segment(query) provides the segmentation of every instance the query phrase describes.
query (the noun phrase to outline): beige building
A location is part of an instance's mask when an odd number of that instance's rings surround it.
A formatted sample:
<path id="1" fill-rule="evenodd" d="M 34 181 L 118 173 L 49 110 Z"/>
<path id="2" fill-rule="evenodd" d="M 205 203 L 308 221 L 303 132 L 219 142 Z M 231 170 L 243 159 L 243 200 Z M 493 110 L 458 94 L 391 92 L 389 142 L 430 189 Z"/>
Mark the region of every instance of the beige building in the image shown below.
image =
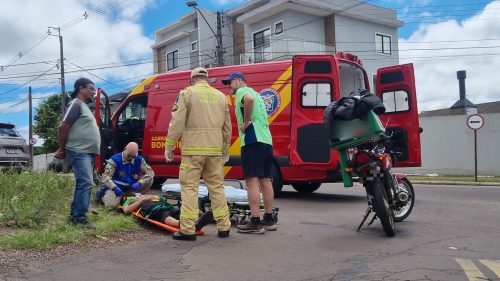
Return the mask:
<path id="1" fill-rule="evenodd" d="M 248 1 L 233 9 L 223 13 L 206 10 L 195 10 L 180 17 L 177 21 L 157 30 L 155 36 L 155 43 L 152 47 L 155 60 L 154 71 L 158 73 L 191 69 L 198 66 L 211 67 L 219 64 L 228 65 L 290 59 L 294 54 L 332 54 L 336 51 L 353 52 L 361 58 L 369 75 L 375 74 L 378 68 L 399 64 L 398 41 L 398 29 L 404 22 L 397 20 L 396 11 L 377 6 L 361 1 L 326 0 L 254 0 Z M 217 49 L 218 37 L 222 43 L 221 54 L 219 60 Z"/>

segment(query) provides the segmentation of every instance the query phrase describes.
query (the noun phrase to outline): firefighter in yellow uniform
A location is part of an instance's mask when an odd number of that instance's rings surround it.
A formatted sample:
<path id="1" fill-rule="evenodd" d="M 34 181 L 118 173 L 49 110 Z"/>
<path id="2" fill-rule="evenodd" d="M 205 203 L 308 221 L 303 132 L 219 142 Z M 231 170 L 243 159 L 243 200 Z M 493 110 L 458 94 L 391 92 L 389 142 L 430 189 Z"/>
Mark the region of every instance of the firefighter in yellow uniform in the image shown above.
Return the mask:
<path id="1" fill-rule="evenodd" d="M 182 137 L 181 153 L 182 157 L 179 174 L 179 179 L 181 186 L 181 196 L 182 202 L 180 218 L 180 231 L 173 234 L 173 238 L 177 240 L 196 240 L 195 229 L 195 224 L 199 214 L 198 197 L 199 181 L 201 176 L 208 188 L 214 218 L 217 223 L 218 236 L 222 238 L 228 237 L 230 226 L 229 213 L 223 183 L 223 166 L 229 159 L 229 149 L 231 137 L 231 120 L 226 96 L 208 84 L 208 73 L 206 69 L 199 67 L 191 71 L 191 86 L 180 92 L 175 103 L 172 107 L 172 118 L 169 125 L 165 148 L 165 156 L 167 163 L 174 160 L 173 150 L 177 141 Z"/>

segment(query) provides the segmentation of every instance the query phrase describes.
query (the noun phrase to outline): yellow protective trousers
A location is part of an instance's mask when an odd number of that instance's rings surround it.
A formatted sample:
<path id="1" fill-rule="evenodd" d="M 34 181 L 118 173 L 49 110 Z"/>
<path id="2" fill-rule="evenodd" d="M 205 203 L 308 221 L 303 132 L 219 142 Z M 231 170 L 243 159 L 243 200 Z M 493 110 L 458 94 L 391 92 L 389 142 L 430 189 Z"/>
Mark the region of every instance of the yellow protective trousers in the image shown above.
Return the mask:
<path id="1" fill-rule="evenodd" d="M 231 225 L 229 217 L 229 211 L 224 189 L 222 156 L 190 155 L 183 155 L 180 166 L 179 179 L 181 186 L 181 197 L 182 203 L 180 217 L 180 227 L 182 234 L 191 235 L 195 233 L 195 225 L 199 215 L 199 207 L 198 194 L 200 177 L 202 177 L 208 189 L 209 196 L 211 201 L 211 208 L 219 231 L 228 231 Z"/>

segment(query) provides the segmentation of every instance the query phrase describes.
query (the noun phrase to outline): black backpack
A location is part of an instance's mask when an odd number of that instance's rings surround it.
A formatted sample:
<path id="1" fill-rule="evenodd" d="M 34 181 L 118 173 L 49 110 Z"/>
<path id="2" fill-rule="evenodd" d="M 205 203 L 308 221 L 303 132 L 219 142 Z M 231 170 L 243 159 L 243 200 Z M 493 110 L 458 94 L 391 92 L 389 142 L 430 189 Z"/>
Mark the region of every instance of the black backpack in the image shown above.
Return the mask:
<path id="1" fill-rule="evenodd" d="M 173 207 L 171 204 L 167 203 L 167 199 L 165 195 L 159 195 L 157 199 L 153 199 L 145 202 L 141 204 L 141 206 L 139 210 L 140 214 L 146 218 L 148 218 L 152 215 L 154 214 L 158 214 L 163 210 L 169 210 Z"/>

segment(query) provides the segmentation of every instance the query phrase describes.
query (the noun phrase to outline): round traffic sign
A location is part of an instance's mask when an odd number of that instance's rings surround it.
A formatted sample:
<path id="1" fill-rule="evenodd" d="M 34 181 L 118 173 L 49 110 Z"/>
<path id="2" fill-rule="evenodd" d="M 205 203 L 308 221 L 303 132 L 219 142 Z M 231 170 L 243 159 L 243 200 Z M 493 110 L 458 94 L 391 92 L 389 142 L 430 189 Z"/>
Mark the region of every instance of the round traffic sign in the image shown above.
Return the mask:
<path id="1" fill-rule="evenodd" d="M 36 138 L 31 138 L 30 140 L 30 144 L 35 145 L 37 142 Z"/>
<path id="2" fill-rule="evenodd" d="M 470 115 L 467 119 L 467 125 L 470 129 L 474 130 L 478 130 L 482 128 L 484 125 L 484 120 L 482 116 L 478 114 L 473 114 L 475 115 Z"/>

